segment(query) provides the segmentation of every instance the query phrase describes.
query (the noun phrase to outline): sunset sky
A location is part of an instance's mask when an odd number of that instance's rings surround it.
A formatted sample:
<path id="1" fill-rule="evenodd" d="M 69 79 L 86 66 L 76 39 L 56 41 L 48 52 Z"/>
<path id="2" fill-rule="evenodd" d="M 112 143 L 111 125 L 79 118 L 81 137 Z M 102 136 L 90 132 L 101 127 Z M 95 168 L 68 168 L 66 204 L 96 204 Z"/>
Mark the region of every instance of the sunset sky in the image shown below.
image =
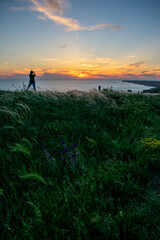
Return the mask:
<path id="1" fill-rule="evenodd" d="M 28 75 L 30 70 L 34 70 L 38 76 L 44 79 L 94 78 L 107 79 L 147 79 L 160 80 L 160 0 L 56 0 L 0 0 L 0 30 L 1 34 L 0 41 L 0 79 L 20 79 Z"/>

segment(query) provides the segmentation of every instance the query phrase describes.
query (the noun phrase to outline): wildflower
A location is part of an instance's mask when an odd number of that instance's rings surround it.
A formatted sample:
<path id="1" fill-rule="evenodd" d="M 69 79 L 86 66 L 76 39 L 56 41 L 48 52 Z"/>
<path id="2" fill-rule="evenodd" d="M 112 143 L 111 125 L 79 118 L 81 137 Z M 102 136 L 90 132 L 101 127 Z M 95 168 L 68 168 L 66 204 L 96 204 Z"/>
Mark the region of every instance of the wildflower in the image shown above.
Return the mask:
<path id="1" fill-rule="evenodd" d="M 68 150 L 68 148 L 64 148 L 64 155 Z"/>
<path id="2" fill-rule="evenodd" d="M 160 150 L 160 140 L 151 138 L 146 138 L 143 140 L 140 141 L 142 142 L 144 147 L 149 148 L 155 150 L 153 149 L 157 149 Z"/>
<path id="3" fill-rule="evenodd" d="M 75 149 L 77 146 L 77 144 L 74 143 L 73 146 Z"/>
<path id="4" fill-rule="evenodd" d="M 76 143 L 72 144 L 72 146 L 68 148 L 66 145 L 65 140 L 62 139 L 60 143 L 64 145 L 63 149 L 60 150 L 56 153 L 60 154 L 59 157 L 62 162 L 62 166 L 65 172 L 69 171 L 70 172 L 74 174 L 76 173 L 76 171 L 82 170 L 83 165 L 82 164 L 82 159 L 78 149 L 78 145 Z M 46 160 L 49 165 L 49 166 L 53 167 L 56 160 L 52 155 L 51 152 L 47 150 L 43 144 L 43 151 L 46 157 Z"/>
<path id="5" fill-rule="evenodd" d="M 50 154 L 50 151 L 49 151 L 43 147 L 44 148 L 43 151 L 46 158 L 47 164 L 49 164 L 52 168 L 53 165 L 54 160 L 55 161 L 54 157 Z"/>

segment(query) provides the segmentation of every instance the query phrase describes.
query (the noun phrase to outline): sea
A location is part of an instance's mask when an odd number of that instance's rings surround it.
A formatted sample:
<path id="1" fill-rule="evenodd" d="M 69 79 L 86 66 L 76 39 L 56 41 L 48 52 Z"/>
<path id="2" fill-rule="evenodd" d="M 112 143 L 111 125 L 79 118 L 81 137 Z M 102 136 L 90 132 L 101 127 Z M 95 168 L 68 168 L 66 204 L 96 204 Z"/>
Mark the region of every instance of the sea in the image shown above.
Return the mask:
<path id="1" fill-rule="evenodd" d="M 115 91 L 126 91 L 130 90 L 133 92 L 139 92 L 152 88 L 152 86 L 146 86 L 132 83 L 124 82 L 121 80 L 98 79 L 82 79 L 60 80 L 62 79 L 56 80 L 41 80 L 36 79 L 36 87 L 37 91 L 48 91 L 46 90 L 53 91 L 62 91 L 60 92 L 73 90 L 84 91 L 89 91 L 94 89 L 98 90 L 98 87 L 101 86 L 101 89 L 112 89 Z M 0 80 L 0 90 L 11 91 L 22 91 L 26 89 L 28 85 L 28 80 L 11 80 L 5 79 L 7 80 Z M 34 88 L 31 85 L 30 89 Z"/>

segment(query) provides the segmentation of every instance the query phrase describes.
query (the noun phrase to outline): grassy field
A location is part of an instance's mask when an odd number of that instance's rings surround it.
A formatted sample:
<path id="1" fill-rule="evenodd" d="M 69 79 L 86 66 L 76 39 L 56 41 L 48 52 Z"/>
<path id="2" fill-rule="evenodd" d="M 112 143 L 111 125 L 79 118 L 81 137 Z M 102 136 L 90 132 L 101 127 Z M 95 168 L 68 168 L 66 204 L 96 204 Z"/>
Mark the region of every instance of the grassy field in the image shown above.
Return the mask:
<path id="1" fill-rule="evenodd" d="M 0 185 L 0 239 L 21 239 L 26 240 L 41 239 L 92 240 L 160 240 L 160 234 L 160 114 L 160 96 L 145 96 L 141 94 L 123 94 L 110 91 L 85 93 L 75 92 L 62 93 L 44 92 L 6 92 L 0 91 Z"/>

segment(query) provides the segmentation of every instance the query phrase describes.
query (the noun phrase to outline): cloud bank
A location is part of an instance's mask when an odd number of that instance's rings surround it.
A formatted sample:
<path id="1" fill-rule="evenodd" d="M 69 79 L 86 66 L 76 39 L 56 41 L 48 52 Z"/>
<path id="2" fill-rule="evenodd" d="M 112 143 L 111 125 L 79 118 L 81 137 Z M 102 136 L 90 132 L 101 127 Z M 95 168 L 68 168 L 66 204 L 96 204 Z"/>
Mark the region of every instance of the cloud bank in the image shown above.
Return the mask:
<path id="1" fill-rule="evenodd" d="M 146 62 L 137 62 L 135 63 L 128 65 L 134 69 L 137 69 L 138 68 Z"/>
<path id="2" fill-rule="evenodd" d="M 124 73 L 104 73 L 96 72 L 91 70 L 87 70 L 87 71 L 83 69 L 79 70 L 71 71 L 70 70 L 60 71 L 53 69 L 34 69 L 36 73 L 37 76 L 36 81 L 43 80 L 41 81 L 50 80 L 57 80 L 86 79 L 130 79 L 143 80 L 141 79 L 148 80 L 160 80 L 160 74 L 157 74 L 153 72 L 151 73 L 143 73 L 145 74 L 139 73 Z M 25 70 L 19 71 L 15 71 L 11 73 L 0 73 L 0 80 L 17 80 L 28 81 L 29 70 Z"/>
<path id="3" fill-rule="evenodd" d="M 90 31 L 102 29 L 109 29 L 118 30 L 123 28 L 123 27 L 119 25 L 109 24 L 98 24 L 94 26 L 90 26 L 86 27 L 87 26 L 81 26 L 79 22 L 75 19 L 69 18 L 63 16 L 63 11 L 66 5 L 66 0 L 29 0 L 32 5 L 28 7 L 12 7 L 11 10 L 28 10 L 33 12 L 37 12 L 42 15 L 38 15 L 38 19 L 46 21 L 47 19 L 52 21 L 59 25 L 61 25 L 65 26 L 65 31 L 73 31 L 86 30 Z"/>

